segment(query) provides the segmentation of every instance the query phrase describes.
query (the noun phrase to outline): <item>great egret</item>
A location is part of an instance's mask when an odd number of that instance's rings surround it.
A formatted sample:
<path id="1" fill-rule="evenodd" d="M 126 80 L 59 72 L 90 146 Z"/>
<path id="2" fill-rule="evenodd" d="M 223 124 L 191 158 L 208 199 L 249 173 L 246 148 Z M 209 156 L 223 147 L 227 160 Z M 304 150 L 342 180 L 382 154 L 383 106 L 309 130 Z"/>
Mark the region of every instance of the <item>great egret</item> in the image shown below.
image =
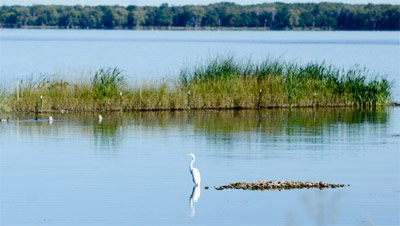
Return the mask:
<path id="1" fill-rule="evenodd" d="M 98 117 L 99 122 L 101 122 L 103 119 L 102 115 L 99 114 Z"/>
<path id="2" fill-rule="evenodd" d="M 48 122 L 51 124 L 53 121 L 53 117 L 51 116 L 48 117 Z"/>
<path id="3" fill-rule="evenodd" d="M 195 162 L 195 158 L 196 159 L 194 154 L 192 153 L 188 153 L 190 154 L 186 154 L 184 155 L 191 156 L 192 158 L 192 160 L 190 164 L 190 171 L 192 175 L 193 182 L 197 185 L 200 185 L 201 178 L 200 177 L 200 173 L 198 169 L 193 167 L 193 163 Z"/>

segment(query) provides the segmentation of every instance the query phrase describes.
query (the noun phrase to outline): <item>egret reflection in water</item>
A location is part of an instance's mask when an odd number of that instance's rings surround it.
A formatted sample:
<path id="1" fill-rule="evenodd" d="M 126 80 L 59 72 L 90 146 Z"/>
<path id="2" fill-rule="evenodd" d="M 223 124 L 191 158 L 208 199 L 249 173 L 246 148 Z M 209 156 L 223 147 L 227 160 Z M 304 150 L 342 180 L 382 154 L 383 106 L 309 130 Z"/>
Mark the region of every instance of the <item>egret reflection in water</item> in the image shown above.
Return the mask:
<path id="1" fill-rule="evenodd" d="M 194 217 L 195 215 L 195 208 L 194 203 L 199 201 L 200 195 L 200 190 L 201 190 L 199 185 L 194 185 L 190 198 L 190 206 L 191 210 L 190 217 Z"/>

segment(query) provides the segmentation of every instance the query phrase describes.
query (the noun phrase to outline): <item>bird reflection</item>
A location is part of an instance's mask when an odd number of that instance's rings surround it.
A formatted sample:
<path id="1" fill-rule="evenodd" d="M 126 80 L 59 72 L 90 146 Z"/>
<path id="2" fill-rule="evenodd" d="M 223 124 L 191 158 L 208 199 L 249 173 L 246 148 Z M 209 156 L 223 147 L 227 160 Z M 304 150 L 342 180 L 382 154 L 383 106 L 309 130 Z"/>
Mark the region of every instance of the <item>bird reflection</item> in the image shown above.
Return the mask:
<path id="1" fill-rule="evenodd" d="M 49 116 L 48 119 L 49 124 L 52 124 L 53 122 L 53 117 L 51 116 Z"/>
<path id="2" fill-rule="evenodd" d="M 200 195 L 200 190 L 201 190 L 199 185 L 194 185 L 190 198 L 190 206 L 191 210 L 190 217 L 194 217 L 195 215 L 195 208 L 194 203 L 199 201 Z"/>

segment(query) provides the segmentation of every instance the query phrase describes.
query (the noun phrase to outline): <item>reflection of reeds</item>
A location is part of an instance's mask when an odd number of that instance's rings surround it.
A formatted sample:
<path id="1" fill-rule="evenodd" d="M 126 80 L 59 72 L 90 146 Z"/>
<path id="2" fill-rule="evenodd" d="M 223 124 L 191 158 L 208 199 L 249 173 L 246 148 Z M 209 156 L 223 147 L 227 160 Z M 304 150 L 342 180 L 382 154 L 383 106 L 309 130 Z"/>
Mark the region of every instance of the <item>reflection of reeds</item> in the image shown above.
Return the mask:
<path id="1" fill-rule="evenodd" d="M 341 193 L 336 191 L 330 194 L 322 191 L 317 191 L 311 194 L 305 193 L 301 196 L 301 200 L 303 205 L 307 211 L 306 212 L 312 223 L 310 224 L 321 225 L 332 225 L 336 224 L 339 217 L 340 213 L 338 206 L 341 198 Z M 294 217 L 294 213 L 289 212 L 292 219 L 288 219 L 288 223 L 295 221 Z M 298 224 L 300 222 L 295 222 Z M 304 208 L 297 208 L 302 209 Z M 298 212 L 299 210 L 295 211 Z"/>
<path id="2" fill-rule="evenodd" d="M 303 134 L 305 132 L 310 134 L 317 133 L 324 133 L 323 128 L 329 128 L 330 125 L 339 123 L 348 124 L 355 124 L 367 122 L 374 123 L 386 123 L 388 114 L 386 109 L 374 109 L 340 108 L 327 108 L 315 110 L 306 108 L 292 109 L 294 110 L 284 109 L 274 109 L 264 110 L 259 112 L 254 110 L 228 111 L 204 112 L 192 112 L 191 117 L 192 125 L 200 131 L 215 135 L 222 134 L 231 135 L 229 134 L 248 132 L 261 132 L 266 134 L 283 135 Z"/>
<path id="3" fill-rule="evenodd" d="M 385 79 L 374 78 L 367 81 L 367 71 L 356 68 L 346 71 L 324 64 L 311 63 L 306 65 L 269 60 L 256 64 L 250 62 L 242 63 L 232 58 L 217 58 L 205 64 L 201 64 L 191 69 L 182 70 L 177 80 L 171 81 L 162 80 L 158 82 L 145 83 L 135 86 L 128 86 L 125 78 L 119 69 L 99 69 L 92 78 L 86 81 L 70 82 L 48 76 L 43 76 L 36 80 L 30 79 L 21 81 L 17 91 L 9 91 L 0 96 L 0 101 L 8 111 L 28 111 L 32 112 L 62 110 L 80 111 L 153 110 L 168 110 L 189 108 L 194 109 L 243 109 L 271 107 L 305 106 L 324 106 L 383 105 L 390 102 L 390 83 Z M 43 95 L 43 103 L 39 100 Z"/>
<path id="4" fill-rule="evenodd" d="M 135 126 L 145 130 L 150 130 L 167 131 L 172 128 L 183 130 L 193 129 L 197 132 L 212 135 L 228 135 L 240 133 L 246 134 L 256 132 L 261 132 L 261 134 L 281 135 L 304 134 L 302 133 L 315 134 L 329 133 L 330 125 L 341 124 L 347 125 L 367 123 L 376 124 L 385 124 L 388 120 L 389 115 L 387 107 L 379 108 L 374 109 L 368 108 L 316 108 L 318 109 L 304 108 L 287 109 L 281 108 L 276 109 L 250 110 L 210 110 L 188 111 L 142 111 L 123 113 L 110 113 L 103 115 L 105 118 L 100 124 L 97 119 L 97 115 L 91 113 L 69 114 L 53 114 L 56 124 L 58 120 L 72 124 L 83 125 L 84 129 L 93 128 L 85 132 L 97 134 L 96 136 L 113 137 L 117 135 L 119 127 Z M 32 119 L 36 116 L 33 114 L 15 114 L 10 117 L 13 121 L 17 121 L 19 117 Z M 40 123 L 26 123 L 24 131 L 28 131 L 30 127 L 34 127 L 37 125 L 47 124 L 47 121 Z M 38 118 L 47 118 L 46 114 Z"/>

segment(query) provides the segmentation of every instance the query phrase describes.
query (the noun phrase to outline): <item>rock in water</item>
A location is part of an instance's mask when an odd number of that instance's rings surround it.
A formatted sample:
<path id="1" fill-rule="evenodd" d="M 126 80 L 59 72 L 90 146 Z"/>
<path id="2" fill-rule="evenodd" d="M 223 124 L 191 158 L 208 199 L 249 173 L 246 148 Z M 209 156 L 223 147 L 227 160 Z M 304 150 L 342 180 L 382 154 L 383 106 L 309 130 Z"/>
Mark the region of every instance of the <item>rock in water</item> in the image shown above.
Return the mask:
<path id="1" fill-rule="evenodd" d="M 331 188 L 344 187 L 344 184 L 330 184 L 323 182 L 315 182 L 309 181 L 305 182 L 297 181 L 267 181 L 263 180 L 256 182 L 238 182 L 232 183 L 228 185 L 224 185 L 219 187 L 215 187 L 216 190 L 232 189 L 255 190 L 280 190 L 303 189 L 308 189 L 317 188 L 322 189 Z"/>

